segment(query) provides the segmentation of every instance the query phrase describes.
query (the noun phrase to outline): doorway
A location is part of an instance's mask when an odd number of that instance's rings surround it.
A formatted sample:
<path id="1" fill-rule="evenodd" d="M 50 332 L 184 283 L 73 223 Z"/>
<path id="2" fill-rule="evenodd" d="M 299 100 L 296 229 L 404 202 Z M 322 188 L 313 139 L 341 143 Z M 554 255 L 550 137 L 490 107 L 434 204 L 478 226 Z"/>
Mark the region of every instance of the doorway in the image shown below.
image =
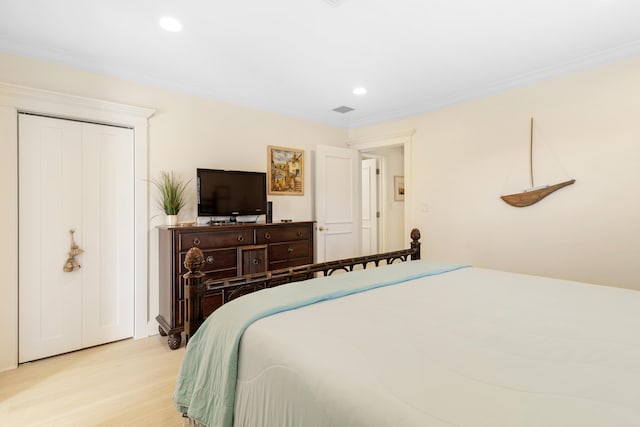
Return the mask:
<path id="1" fill-rule="evenodd" d="M 393 251 L 407 248 L 406 237 L 403 233 L 405 228 L 405 204 L 404 199 L 395 194 L 397 180 L 404 177 L 405 172 L 404 161 L 404 145 L 397 145 L 361 151 L 363 167 L 362 192 L 363 205 L 362 209 L 363 217 L 362 221 L 363 233 L 363 254 Z M 375 164 L 375 183 L 370 172 L 364 172 L 370 170 L 372 164 Z M 374 190 L 376 194 L 371 194 Z"/>
<path id="2" fill-rule="evenodd" d="M 392 251 L 408 247 L 409 232 L 413 223 L 412 205 L 413 201 L 412 190 L 413 184 L 411 179 L 413 163 L 412 154 L 412 140 L 415 130 L 411 128 L 403 130 L 371 136 L 356 138 L 347 141 L 347 146 L 351 149 L 357 150 L 362 158 L 377 158 L 379 162 L 380 176 L 379 174 L 378 199 L 380 217 L 378 231 L 378 252 Z M 394 196 L 396 177 L 401 179 L 404 185 L 404 197 L 398 198 Z"/>
<path id="3" fill-rule="evenodd" d="M 385 219 L 378 228 L 383 244 L 377 243 L 378 250 L 390 248 L 404 248 L 408 246 L 409 226 L 412 222 L 411 168 L 412 136 L 416 130 L 410 129 L 378 136 L 354 139 L 346 142 L 348 148 L 318 145 L 316 149 L 315 170 L 316 197 L 315 208 L 317 229 L 316 240 L 316 262 L 323 262 L 335 259 L 357 256 L 361 255 L 363 243 L 362 214 L 362 169 L 361 160 L 364 154 L 375 156 L 377 151 L 382 153 L 386 150 L 394 148 L 398 149 L 399 168 L 396 172 L 386 166 L 387 162 L 382 162 L 381 173 L 385 178 L 380 186 L 381 199 L 393 200 L 393 173 L 397 173 L 404 180 L 404 199 L 401 210 L 395 209 L 396 219 Z"/>
<path id="4" fill-rule="evenodd" d="M 362 199 L 361 207 L 362 219 L 361 225 L 362 229 L 361 234 L 362 238 L 361 255 L 367 255 L 374 254 L 380 252 L 380 223 L 381 217 L 380 213 L 381 209 L 379 201 L 380 199 L 380 171 L 379 158 L 376 156 L 363 154 L 361 162 L 362 168 L 361 193 Z"/>

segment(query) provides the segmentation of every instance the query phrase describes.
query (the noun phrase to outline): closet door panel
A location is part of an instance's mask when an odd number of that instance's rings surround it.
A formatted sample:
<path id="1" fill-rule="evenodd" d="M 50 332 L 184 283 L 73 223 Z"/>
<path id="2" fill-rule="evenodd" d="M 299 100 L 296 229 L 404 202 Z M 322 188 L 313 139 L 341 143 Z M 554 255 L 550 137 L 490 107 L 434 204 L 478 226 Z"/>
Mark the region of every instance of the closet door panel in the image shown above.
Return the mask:
<path id="1" fill-rule="evenodd" d="M 83 346 L 90 346 L 133 336 L 134 296 L 134 223 L 133 219 L 134 195 L 133 130 L 92 124 L 83 124 L 83 156 L 82 165 L 83 197 L 84 248 L 86 252 L 83 282 Z"/>
<path id="2" fill-rule="evenodd" d="M 19 149 L 19 312 L 19 361 L 24 362 L 81 348 L 81 322 L 82 271 L 62 272 L 71 244 L 69 229 L 76 229 L 76 241 L 81 240 L 81 183 L 79 179 L 81 160 L 81 127 L 79 123 L 35 116 L 19 115 L 20 138 Z"/>

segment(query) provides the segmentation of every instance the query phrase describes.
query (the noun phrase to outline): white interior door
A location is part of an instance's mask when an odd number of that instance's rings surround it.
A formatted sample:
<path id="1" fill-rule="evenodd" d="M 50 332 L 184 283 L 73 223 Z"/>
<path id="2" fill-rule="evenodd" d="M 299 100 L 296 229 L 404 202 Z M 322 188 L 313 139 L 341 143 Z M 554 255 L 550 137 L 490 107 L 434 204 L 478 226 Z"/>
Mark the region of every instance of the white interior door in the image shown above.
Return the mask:
<path id="1" fill-rule="evenodd" d="M 133 336 L 133 294 L 134 290 L 133 249 L 133 132 L 127 129 L 21 114 L 19 121 L 19 362 L 23 362 Z M 85 252 L 77 258 L 82 268 L 71 272 L 63 272 L 63 266 L 68 255 L 71 229 L 75 230 L 74 240 Z"/>
<path id="2" fill-rule="evenodd" d="M 81 240 L 81 173 L 82 135 L 81 128 L 78 123 L 33 116 L 19 115 L 19 146 L 19 362 L 24 362 L 81 348 L 82 316 L 82 272 L 63 273 L 63 268 L 70 246 L 70 229 L 76 229 L 76 241 Z"/>
<path id="3" fill-rule="evenodd" d="M 359 151 L 329 146 L 318 145 L 316 152 L 316 197 L 315 206 L 318 231 L 316 235 L 316 260 L 320 262 L 361 255 L 361 198 L 360 194 L 361 178 L 361 168 Z"/>
<path id="4" fill-rule="evenodd" d="M 378 252 L 378 211 L 378 174 L 377 159 L 365 159 L 361 162 L 362 168 L 362 254 L 365 255 L 373 254 Z"/>
<path id="5" fill-rule="evenodd" d="M 82 273 L 83 277 L 83 329 L 82 338 L 83 348 L 133 336 L 134 313 L 134 194 L 133 134 L 131 129 L 83 123 L 83 169 L 82 173 L 83 193 L 82 207 L 83 255 Z"/>

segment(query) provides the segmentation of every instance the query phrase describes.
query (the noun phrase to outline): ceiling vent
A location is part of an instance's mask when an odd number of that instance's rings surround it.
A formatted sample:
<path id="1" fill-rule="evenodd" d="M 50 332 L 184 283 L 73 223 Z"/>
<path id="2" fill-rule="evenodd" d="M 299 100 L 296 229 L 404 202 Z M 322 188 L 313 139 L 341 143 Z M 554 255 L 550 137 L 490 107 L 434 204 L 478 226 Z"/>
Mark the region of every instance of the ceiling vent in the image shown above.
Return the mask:
<path id="1" fill-rule="evenodd" d="M 324 2 L 332 6 L 337 7 L 343 4 L 346 0 L 324 0 Z"/>
<path id="2" fill-rule="evenodd" d="M 344 105 L 333 109 L 332 111 L 335 111 L 339 113 L 347 113 L 354 110 L 355 109 L 347 106 L 345 106 Z"/>

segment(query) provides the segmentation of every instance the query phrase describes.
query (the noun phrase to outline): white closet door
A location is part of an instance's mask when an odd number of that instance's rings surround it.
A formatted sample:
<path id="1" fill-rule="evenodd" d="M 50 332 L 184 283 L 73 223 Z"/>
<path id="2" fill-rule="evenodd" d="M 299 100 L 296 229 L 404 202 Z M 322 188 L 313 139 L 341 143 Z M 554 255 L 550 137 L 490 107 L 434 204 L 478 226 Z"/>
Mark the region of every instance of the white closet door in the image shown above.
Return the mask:
<path id="1" fill-rule="evenodd" d="M 19 164 L 19 362 L 23 362 L 66 352 L 131 336 L 133 332 L 133 136 L 131 130 L 28 115 L 19 115 Z M 83 268 L 72 272 L 63 272 L 63 266 L 70 248 L 70 229 L 75 229 L 75 240 L 85 252 L 77 258 Z"/>
<path id="2" fill-rule="evenodd" d="M 94 124 L 83 124 L 82 190 L 83 246 L 84 251 L 82 268 L 83 280 L 83 348 L 133 336 L 134 314 L 134 192 L 133 130 Z"/>
<path id="3" fill-rule="evenodd" d="M 79 178 L 82 151 L 81 128 L 78 123 L 33 116 L 20 115 L 19 172 L 19 279 L 19 360 L 22 362 L 81 348 L 82 271 L 63 273 L 63 267 L 70 246 L 70 229 L 77 229 L 76 239 L 81 242 L 81 182 Z"/>

